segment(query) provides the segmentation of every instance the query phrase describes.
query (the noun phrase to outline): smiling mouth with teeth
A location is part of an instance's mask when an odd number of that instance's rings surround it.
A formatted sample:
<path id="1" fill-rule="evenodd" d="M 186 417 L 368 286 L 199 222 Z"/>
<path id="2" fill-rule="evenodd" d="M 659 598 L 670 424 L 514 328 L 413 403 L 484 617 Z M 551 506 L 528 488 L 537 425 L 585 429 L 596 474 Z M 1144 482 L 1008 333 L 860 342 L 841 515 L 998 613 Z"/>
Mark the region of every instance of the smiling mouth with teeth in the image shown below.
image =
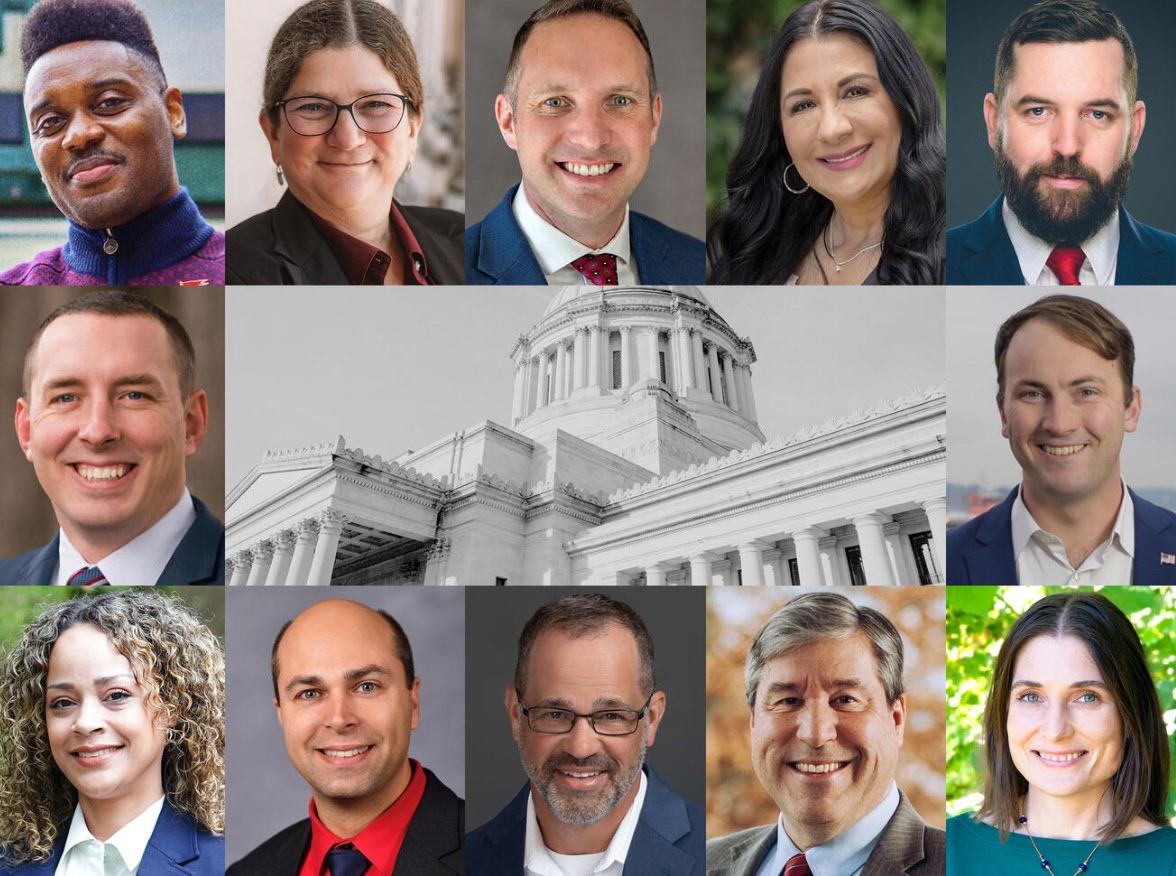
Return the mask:
<path id="1" fill-rule="evenodd" d="M 1086 445 L 1082 444 L 1063 446 L 1040 445 L 1047 455 L 1056 456 L 1067 456 L 1075 454 L 1083 450 Z"/>
<path id="2" fill-rule="evenodd" d="M 353 757 L 365 753 L 373 747 L 371 746 L 365 746 L 346 750 L 335 750 L 319 749 L 326 756 L 334 758 L 344 758 Z"/>
<path id="3" fill-rule="evenodd" d="M 110 481 L 122 478 L 131 470 L 132 466 L 125 464 L 109 466 L 97 466 L 81 464 L 75 464 L 73 467 L 82 478 L 89 481 Z"/>
<path id="4" fill-rule="evenodd" d="M 576 778 L 589 778 L 600 774 L 600 771 L 586 772 L 575 772 L 563 770 L 564 774 Z"/>
<path id="5" fill-rule="evenodd" d="M 828 774 L 839 770 L 846 766 L 848 762 L 834 762 L 817 764 L 800 762 L 790 764 L 792 767 L 799 772 L 807 774 Z"/>
<path id="6" fill-rule="evenodd" d="M 825 158 L 819 159 L 821 162 L 829 164 L 839 164 L 847 162 L 860 157 L 870 147 L 866 145 L 848 155 L 838 158 Z"/>
<path id="7" fill-rule="evenodd" d="M 1063 765 L 1075 761 L 1086 753 L 1083 751 L 1070 753 L 1062 755 L 1048 755 L 1043 752 L 1037 751 L 1036 753 L 1039 758 L 1048 764 L 1059 765 Z"/>
<path id="8" fill-rule="evenodd" d="M 80 759 L 91 759 L 104 756 L 118 750 L 118 747 L 112 747 L 94 751 L 84 751 L 73 752 L 73 756 L 74 756 Z"/>
<path id="9" fill-rule="evenodd" d="M 617 165 L 616 163 L 594 164 L 587 164 L 568 162 L 559 162 L 560 166 L 566 171 L 578 176 L 597 176 L 606 174 L 611 172 Z"/>

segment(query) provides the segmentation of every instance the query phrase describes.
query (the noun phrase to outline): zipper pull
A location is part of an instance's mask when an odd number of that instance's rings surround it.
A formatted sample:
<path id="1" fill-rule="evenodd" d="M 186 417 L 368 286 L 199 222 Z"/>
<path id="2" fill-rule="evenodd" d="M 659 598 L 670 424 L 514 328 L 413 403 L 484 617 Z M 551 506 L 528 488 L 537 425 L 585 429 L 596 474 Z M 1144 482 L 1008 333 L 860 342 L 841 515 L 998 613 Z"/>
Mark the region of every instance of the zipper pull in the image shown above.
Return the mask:
<path id="1" fill-rule="evenodd" d="M 108 236 L 107 240 L 103 244 L 103 250 L 108 255 L 114 255 L 118 250 L 119 246 L 118 241 L 113 237 L 112 229 L 109 228 L 105 229 Z"/>

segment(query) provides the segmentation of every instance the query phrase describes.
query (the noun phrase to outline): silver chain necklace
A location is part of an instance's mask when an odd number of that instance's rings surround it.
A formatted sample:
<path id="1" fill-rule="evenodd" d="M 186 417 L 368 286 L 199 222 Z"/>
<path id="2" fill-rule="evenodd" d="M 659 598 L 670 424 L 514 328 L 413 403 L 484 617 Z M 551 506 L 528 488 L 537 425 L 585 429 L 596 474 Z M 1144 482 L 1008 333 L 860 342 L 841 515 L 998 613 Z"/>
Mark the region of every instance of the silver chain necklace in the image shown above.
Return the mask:
<path id="1" fill-rule="evenodd" d="M 833 253 L 829 242 L 830 224 L 826 226 L 822 239 L 825 250 L 830 260 L 834 263 L 836 272 L 841 272 L 842 267 L 848 264 L 861 255 L 883 245 L 881 240 L 874 244 L 864 247 L 844 261 L 839 261 Z"/>

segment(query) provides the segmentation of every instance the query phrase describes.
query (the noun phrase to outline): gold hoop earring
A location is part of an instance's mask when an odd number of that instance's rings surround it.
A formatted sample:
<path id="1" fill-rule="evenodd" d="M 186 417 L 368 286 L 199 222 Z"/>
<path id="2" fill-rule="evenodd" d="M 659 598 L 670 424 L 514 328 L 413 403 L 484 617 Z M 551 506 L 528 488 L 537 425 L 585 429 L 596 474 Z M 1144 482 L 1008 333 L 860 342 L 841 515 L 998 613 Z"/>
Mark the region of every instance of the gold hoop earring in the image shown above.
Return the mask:
<path id="1" fill-rule="evenodd" d="M 810 187 L 801 177 L 801 182 L 804 183 L 804 187 L 798 190 L 791 187 L 787 181 L 787 172 L 795 167 L 794 163 L 790 163 L 786 168 L 782 176 L 783 183 L 786 189 L 791 193 L 795 195 L 799 195 L 808 191 Z"/>

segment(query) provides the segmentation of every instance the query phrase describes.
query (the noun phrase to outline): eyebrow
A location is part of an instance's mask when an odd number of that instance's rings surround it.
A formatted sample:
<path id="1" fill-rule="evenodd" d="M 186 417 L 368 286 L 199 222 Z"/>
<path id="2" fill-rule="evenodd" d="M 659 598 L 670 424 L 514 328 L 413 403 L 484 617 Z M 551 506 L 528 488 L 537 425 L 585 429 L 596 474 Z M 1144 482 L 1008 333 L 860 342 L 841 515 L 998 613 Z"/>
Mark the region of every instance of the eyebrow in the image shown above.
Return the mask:
<path id="1" fill-rule="evenodd" d="M 139 374 L 122 376 L 114 380 L 112 385 L 116 388 L 121 388 L 127 386 L 149 386 L 163 390 L 163 384 L 158 377 L 150 374 Z M 86 380 L 82 377 L 65 376 L 47 380 L 43 385 L 43 389 L 51 391 L 83 385 Z"/>
<path id="2" fill-rule="evenodd" d="M 345 681 L 352 682 L 371 676 L 392 677 L 392 672 L 376 664 L 372 664 L 367 666 L 346 671 L 343 676 Z M 297 688 L 306 687 L 321 687 L 324 683 L 324 678 L 319 675 L 305 675 L 292 678 L 283 688 L 284 692 L 288 693 Z"/>
<path id="3" fill-rule="evenodd" d="M 600 90 L 605 93 L 612 94 L 630 94 L 644 96 L 648 93 L 648 87 L 626 83 L 607 86 Z M 531 88 L 527 93 L 528 98 L 541 94 L 560 93 L 575 90 L 572 86 L 554 82 Z"/>
<path id="4" fill-rule="evenodd" d="M 1090 687 L 1095 687 L 1103 689 L 1107 689 L 1107 685 L 1100 680 L 1095 679 L 1075 681 L 1068 685 L 1072 689 Z M 1024 687 L 1041 688 L 1046 686 L 1040 682 L 1022 679 L 1013 681 L 1011 688 Z"/>
<path id="5" fill-rule="evenodd" d="M 868 73 L 864 71 L 860 71 L 848 75 L 839 80 L 836 84 L 838 88 L 843 87 L 853 81 L 860 79 L 868 79 L 874 81 L 880 81 L 877 76 Z M 782 97 L 782 101 L 795 96 L 812 94 L 813 90 L 809 88 L 798 88 L 790 91 Z"/>
<path id="6" fill-rule="evenodd" d="M 1088 384 L 1108 385 L 1108 381 L 1101 377 L 1096 375 L 1085 375 L 1074 379 L 1065 384 L 1066 387 L 1076 387 Z M 1046 390 L 1050 387 L 1044 382 L 1032 379 L 1024 379 L 1013 382 L 1014 388 L 1030 388 Z"/>
<path id="7" fill-rule="evenodd" d="M 97 91 L 114 86 L 130 86 L 141 89 L 140 85 L 133 79 L 126 77 L 115 77 L 95 81 L 91 83 L 86 83 L 85 87 L 92 91 Z M 46 97 L 31 106 L 27 111 L 27 116 L 31 119 L 36 113 L 52 104 L 52 100 Z"/>
<path id="8" fill-rule="evenodd" d="M 860 679 L 854 678 L 835 679 L 829 684 L 829 689 L 837 690 L 852 689 L 860 689 L 866 686 Z M 797 682 L 771 682 L 767 688 L 766 693 L 777 692 L 794 692 L 799 691 L 803 686 Z"/>
<path id="9" fill-rule="evenodd" d="M 1122 108 L 1119 102 L 1109 98 L 1101 98 L 1095 100 L 1083 102 L 1083 107 L 1112 109 L 1119 112 Z M 1020 107 L 1043 104 L 1050 105 L 1054 105 L 1056 101 L 1043 97 L 1031 95 L 1025 95 L 1016 102 L 1015 106 Z"/>
<path id="10" fill-rule="evenodd" d="M 625 709 L 635 711 L 639 710 L 623 699 L 615 697 L 599 697 L 593 703 L 592 711 L 612 709 Z M 574 712 L 574 707 L 569 700 L 559 697 L 555 697 L 542 700 L 527 708 L 558 708 Z"/>
<path id="11" fill-rule="evenodd" d="M 120 679 L 127 678 L 137 684 L 137 682 L 132 674 L 126 673 L 120 673 L 112 675 L 94 678 L 93 683 L 97 686 L 101 687 Z M 57 682 L 47 685 L 48 689 L 57 690 L 74 690 L 78 687 L 72 682 L 65 681 L 61 682 Z"/>

